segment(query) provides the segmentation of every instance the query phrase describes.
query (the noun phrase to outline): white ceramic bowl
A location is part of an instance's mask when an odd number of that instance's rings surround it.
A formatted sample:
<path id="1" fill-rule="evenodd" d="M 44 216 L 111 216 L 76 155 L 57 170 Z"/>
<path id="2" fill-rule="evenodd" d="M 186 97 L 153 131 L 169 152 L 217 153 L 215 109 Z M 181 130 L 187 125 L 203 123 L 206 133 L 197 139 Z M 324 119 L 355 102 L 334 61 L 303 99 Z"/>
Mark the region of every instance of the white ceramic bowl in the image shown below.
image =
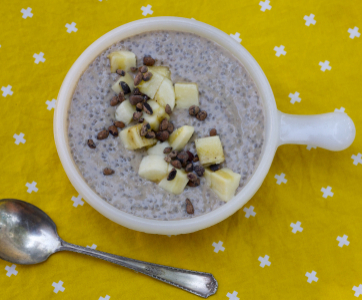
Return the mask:
<path id="1" fill-rule="evenodd" d="M 119 27 L 102 36 L 86 49 L 73 65 L 64 79 L 58 95 L 54 121 L 54 133 L 57 150 L 62 164 L 72 184 L 82 197 L 96 210 L 111 220 L 128 228 L 147 233 L 171 235 L 189 233 L 209 227 L 227 218 L 241 208 L 257 191 L 267 174 L 278 146 L 285 143 L 306 144 L 333 150 L 342 150 L 351 144 L 355 136 L 355 128 L 351 119 L 345 113 L 332 113 L 314 116 L 294 116 L 281 113 L 277 109 L 273 93 L 266 77 L 259 65 L 246 49 L 226 34 L 218 29 L 201 22 L 184 18 L 170 17 L 158 17 L 135 21 Z M 71 99 L 79 78 L 91 62 L 108 47 L 121 40 L 140 33 L 153 30 L 170 30 L 190 32 L 214 41 L 232 53 L 246 68 L 256 84 L 265 107 L 265 141 L 264 148 L 259 165 L 247 185 L 230 201 L 221 207 L 209 213 L 191 219 L 168 221 L 153 220 L 137 217 L 119 210 L 109 204 L 94 192 L 87 184 L 80 173 L 72 158 L 68 144 L 67 125 L 67 113 Z"/>

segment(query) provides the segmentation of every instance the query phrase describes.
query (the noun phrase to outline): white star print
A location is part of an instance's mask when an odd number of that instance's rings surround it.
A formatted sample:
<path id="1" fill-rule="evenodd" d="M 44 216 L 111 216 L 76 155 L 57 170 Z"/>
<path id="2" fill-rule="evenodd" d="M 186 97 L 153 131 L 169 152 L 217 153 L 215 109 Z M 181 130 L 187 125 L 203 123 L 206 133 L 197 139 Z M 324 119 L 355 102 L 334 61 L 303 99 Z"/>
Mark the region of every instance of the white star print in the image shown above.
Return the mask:
<path id="1" fill-rule="evenodd" d="M 334 193 L 332 192 L 331 191 L 332 188 L 329 186 L 326 187 L 328 188 L 323 188 L 322 186 L 321 192 L 323 192 L 323 197 L 325 198 L 329 197 L 327 196 L 333 197 Z"/>
<path id="2" fill-rule="evenodd" d="M 310 26 L 310 24 L 316 25 L 314 24 L 316 24 L 316 20 L 314 20 L 315 15 L 314 14 L 310 14 L 310 16 L 305 15 L 303 19 L 307 22 L 305 24 L 306 26 Z"/>
<path id="3" fill-rule="evenodd" d="M 291 222 L 290 227 L 294 228 L 292 230 L 292 231 L 295 235 L 298 231 L 301 232 L 303 231 L 303 228 L 300 226 L 301 224 L 300 220 L 299 222 L 298 220 L 296 224 L 292 223 Z"/>
<path id="4" fill-rule="evenodd" d="M 44 56 L 44 54 L 45 53 L 41 52 L 38 54 L 35 53 L 33 56 L 34 59 L 35 57 L 35 64 L 39 64 L 39 62 L 43 62 L 44 63 L 46 59 L 42 56 Z"/>
<path id="5" fill-rule="evenodd" d="M 257 212 L 252 211 L 255 209 L 253 208 L 255 207 L 251 206 L 248 208 L 244 207 L 243 211 L 246 213 L 245 216 L 247 218 L 249 218 L 251 216 L 255 217 L 256 213 Z"/>
<path id="6" fill-rule="evenodd" d="M 109 300 L 110 298 L 111 297 L 107 295 L 105 297 L 101 297 L 97 300 Z"/>
<path id="7" fill-rule="evenodd" d="M 357 166 L 359 163 L 362 164 L 362 154 L 360 153 L 358 153 L 357 157 L 356 155 L 352 155 L 351 157 L 354 161 L 353 160 L 353 164 Z"/>
<path id="8" fill-rule="evenodd" d="M 88 246 L 87 244 L 86 248 L 89 248 L 94 250 L 98 247 L 96 246 L 98 245 L 92 244 L 92 246 Z"/>
<path id="9" fill-rule="evenodd" d="M 22 18 L 27 19 L 25 18 L 30 17 L 30 19 L 33 15 L 31 12 L 32 9 L 28 7 L 25 11 L 24 7 L 22 10 L 21 8 L 21 13 L 23 14 Z"/>
<path id="10" fill-rule="evenodd" d="M 352 290 L 356 292 L 355 293 L 354 296 L 357 297 L 359 297 L 362 293 L 362 285 L 361 283 L 358 287 L 354 286 L 353 286 Z"/>
<path id="11" fill-rule="evenodd" d="M 50 110 L 55 108 L 56 104 L 56 99 L 52 99 L 51 101 L 47 100 L 45 103 L 47 106 L 47 110 Z"/>
<path id="12" fill-rule="evenodd" d="M 309 278 L 308 279 L 307 282 L 310 283 L 314 282 L 313 281 L 317 282 L 318 280 L 319 279 L 315 276 L 316 274 L 315 270 L 314 272 L 313 270 L 312 273 L 306 272 L 305 276 Z"/>
<path id="13" fill-rule="evenodd" d="M 333 111 L 335 112 L 339 112 L 344 113 L 345 112 L 345 108 L 343 107 L 339 108 L 341 109 L 337 109 L 337 108 Z"/>
<path id="14" fill-rule="evenodd" d="M 141 9 L 143 11 L 142 14 L 143 16 L 147 16 L 148 14 L 152 15 L 153 13 L 152 9 L 151 11 L 152 6 L 148 4 L 146 7 L 142 6 Z"/>
<path id="15" fill-rule="evenodd" d="M 26 183 L 26 187 L 28 187 L 27 192 L 31 194 L 34 191 L 35 192 L 39 191 L 38 190 L 37 186 L 36 188 L 37 182 L 33 181 L 30 185 L 30 183 Z"/>
<path id="16" fill-rule="evenodd" d="M 261 263 L 260 262 L 260 267 L 264 268 L 266 266 L 264 265 L 270 266 L 271 264 L 270 260 L 269 262 L 269 257 L 270 256 L 266 255 L 263 257 L 260 256 L 258 259 Z"/>
<path id="17" fill-rule="evenodd" d="M 229 291 L 226 296 L 230 299 L 228 300 L 237 300 L 241 299 L 237 297 L 238 292 L 234 291 L 232 292 L 234 293 L 230 294 Z"/>
<path id="18" fill-rule="evenodd" d="M 296 102 L 300 102 L 301 100 L 302 99 L 298 96 L 300 95 L 299 92 L 296 91 L 294 94 L 290 93 L 289 95 L 289 99 L 290 97 L 291 99 L 290 103 L 294 104 Z"/>
<path id="19" fill-rule="evenodd" d="M 347 235 L 343 235 L 343 237 L 338 236 L 337 239 L 338 243 L 339 241 L 338 245 L 339 247 L 343 247 L 344 245 L 348 246 L 350 242 L 348 241 L 347 240 L 348 236 Z"/>
<path id="20" fill-rule="evenodd" d="M 323 64 L 323 62 L 319 62 L 319 64 L 321 67 L 321 71 L 325 72 L 326 68 L 327 70 L 331 70 L 332 67 L 330 66 L 329 65 L 330 62 L 326 60 Z"/>
<path id="21" fill-rule="evenodd" d="M 78 195 L 78 197 L 73 196 L 71 199 L 74 203 L 73 204 L 74 207 L 77 207 L 79 205 L 83 206 L 84 202 L 82 200 L 82 196 L 80 195 Z"/>
<path id="22" fill-rule="evenodd" d="M 268 0 L 264 0 L 266 1 L 260 1 L 259 4 L 261 7 L 261 9 L 260 10 L 264 12 L 265 12 L 266 9 L 271 10 L 271 8 L 270 1 Z"/>
<path id="23" fill-rule="evenodd" d="M 11 95 L 9 96 L 13 95 L 13 91 L 11 91 L 12 87 L 13 86 L 9 85 L 6 87 L 1 87 L 2 93 L 3 91 L 2 96 L 5 97 L 8 95 Z"/>
<path id="24" fill-rule="evenodd" d="M 280 55 L 284 55 L 285 56 L 287 52 L 283 49 L 286 48 L 282 45 L 278 47 L 276 46 L 274 47 L 274 51 L 276 51 L 276 54 L 274 54 L 278 57 L 280 57 Z"/>
<path id="25" fill-rule="evenodd" d="M 11 267 L 7 266 L 5 268 L 6 272 L 7 270 L 6 276 L 11 277 L 11 275 L 17 276 L 16 275 L 19 273 L 17 272 L 19 271 L 15 270 L 16 266 L 14 263 Z"/>
<path id="26" fill-rule="evenodd" d="M 216 253 L 220 252 L 218 251 L 223 251 L 226 249 L 222 246 L 223 244 L 224 243 L 220 241 L 217 243 L 213 242 L 212 246 L 215 248 L 214 251 Z"/>
<path id="27" fill-rule="evenodd" d="M 285 175 L 286 174 L 282 173 L 279 175 L 276 174 L 274 177 L 276 180 L 277 178 L 277 182 L 275 182 L 279 185 L 281 185 L 281 183 L 282 183 L 286 184 L 287 182 L 286 178 L 285 180 Z"/>
<path id="28" fill-rule="evenodd" d="M 354 37 L 358 37 L 356 38 L 360 37 L 360 33 L 358 32 L 359 28 L 357 27 L 352 28 L 354 29 L 349 28 L 348 31 L 349 34 L 350 32 L 350 36 L 348 36 L 352 39 L 354 39 Z"/>
<path id="29" fill-rule="evenodd" d="M 63 283 L 64 282 L 60 281 L 57 283 L 53 282 L 52 285 L 54 288 L 53 292 L 56 293 L 60 292 L 58 291 L 64 292 L 65 288 L 61 285 L 63 285 Z"/>
<path id="30" fill-rule="evenodd" d="M 240 38 L 240 33 L 236 32 L 235 34 L 230 34 L 230 35 L 233 39 L 239 43 L 243 40 Z"/>
<path id="31" fill-rule="evenodd" d="M 19 143 L 25 144 L 26 140 L 24 138 L 25 134 L 24 136 L 24 133 L 20 133 L 19 135 L 15 134 L 14 133 L 13 137 L 15 140 L 15 144 L 17 145 L 21 144 Z"/>
<path id="32" fill-rule="evenodd" d="M 69 33 L 73 32 L 77 32 L 78 29 L 74 26 L 76 26 L 76 24 L 77 23 L 73 22 L 70 24 L 67 23 L 65 26 L 67 28 L 67 32 Z"/>

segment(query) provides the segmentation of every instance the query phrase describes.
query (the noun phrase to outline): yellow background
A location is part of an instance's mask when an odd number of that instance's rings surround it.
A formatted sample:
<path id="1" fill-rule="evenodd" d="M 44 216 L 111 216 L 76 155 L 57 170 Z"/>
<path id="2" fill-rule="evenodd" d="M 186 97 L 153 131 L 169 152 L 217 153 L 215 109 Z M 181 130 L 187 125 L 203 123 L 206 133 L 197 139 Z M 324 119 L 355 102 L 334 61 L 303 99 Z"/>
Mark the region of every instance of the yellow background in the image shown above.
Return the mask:
<path id="1" fill-rule="evenodd" d="M 80 1 L 2 0 L 0 6 L 0 87 L 12 86 L 13 96 L 3 97 L 0 91 L 1 153 L 0 198 L 17 198 L 33 203 L 49 214 L 58 226 L 60 236 L 67 241 L 85 246 L 95 244 L 99 250 L 152 262 L 213 273 L 219 282 L 218 293 L 210 299 L 228 299 L 227 294 L 236 291 L 240 299 L 355 299 L 353 287 L 362 284 L 362 183 L 362 164 L 354 165 L 351 156 L 362 152 L 361 126 L 362 37 L 351 39 L 347 30 L 357 26 L 362 33 L 362 2 L 333 0 L 271 1 L 272 10 L 260 11 L 259 0 L 227 1 L 176 1 L 154 0 L 149 1 L 84 0 Z M 305 146 L 282 146 L 277 152 L 269 173 L 260 189 L 246 207 L 255 206 L 256 217 L 246 218 L 243 209 L 226 220 L 210 228 L 192 234 L 170 237 L 144 234 L 127 229 L 113 223 L 86 204 L 74 208 L 71 198 L 78 195 L 68 180 L 58 158 L 53 138 L 53 110 L 48 111 L 45 102 L 56 98 L 63 79 L 78 56 L 97 38 L 118 26 L 143 17 L 140 6 L 152 5 L 153 16 L 180 16 L 195 19 L 213 25 L 228 34 L 240 33 L 241 43 L 257 60 L 268 78 L 276 98 L 278 108 L 285 113 L 306 114 L 330 112 L 343 106 L 356 125 L 357 135 L 352 147 L 340 152 L 330 152 L 318 148 L 308 151 Z M 4 268 L 12 263 L 0 260 L 0 299 L 98 299 L 107 295 L 114 299 L 198 299 L 193 295 L 129 270 L 90 257 L 65 252 L 56 254 L 45 263 L 32 266 L 17 266 L 18 275 L 8 277 Z M 15 145 L 13 134 L 25 133 L 26 144 Z M 332 186 L 333 197 L 322 198 L 321 187 Z M 348 235 L 349 246 L 338 247 L 337 236 Z M 64 292 L 53 293 L 52 282 L 63 281 Z M 303 16 L 315 14 L 316 24 L 306 27 Z M 260 268 L 258 258 L 268 254 L 271 265 Z M 286 56 L 276 57 L 273 47 L 285 45 Z M 300 92 L 301 103 L 291 104 L 288 94 Z M 286 173 L 287 184 L 277 185 L 274 175 Z M 317 271 L 318 282 L 308 283 L 305 273 Z M 226 251 L 214 253 L 212 243 L 222 241 Z M 23 19 L 20 10 L 29 6 L 34 17 Z M 33 55 L 44 52 L 45 63 L 34 64 Z M 37 182 L 38 192 L 28 193 L 25 183 Z M 301 221 L 302 231 L 292 234 L 290 224 Z M 322 72 L 318 63 L 329 60 L 332 70 Z M 65 24 L 76 22 L 77 32 L 67 33 Z"/>

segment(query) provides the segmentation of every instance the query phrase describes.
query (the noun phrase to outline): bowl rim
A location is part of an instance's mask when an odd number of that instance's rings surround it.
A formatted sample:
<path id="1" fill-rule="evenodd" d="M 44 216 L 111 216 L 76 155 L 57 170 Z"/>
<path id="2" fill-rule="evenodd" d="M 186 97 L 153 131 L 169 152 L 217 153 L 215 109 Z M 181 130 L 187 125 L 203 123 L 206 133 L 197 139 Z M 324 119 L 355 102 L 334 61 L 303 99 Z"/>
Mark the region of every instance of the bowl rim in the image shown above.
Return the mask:
<path id="1" fill-rule="evenodd" d="M 57 151 L 63 167 L 71 183 L 86 202 L 103 215 L 114 222 L 131 229 L 147 233 L 167 235 L 174 235 L 194 232 L 217 224 L 236 212 L 256 193 L 268 172 L 275 154 L 278 144 L 279 130 L 278 113 L 273 93 L 269 83 L 263 71 L 251 54 L 239 43 L 222 31 L 210 25 L 195 20 L 177 17 L 155 17 L 139 20 L 128 23 L 116 28 L 100 37 L 85 50 L 74 63 L 65 77 L 58 94 L 53 123 L 54 137 Z M 257 168 L 247 184 L 232 200 L 215 210 L 197 217 L 188 219 L 163 221 L 138 217 L 122 211 L 103 200 L 97 193 L 90 188 L 83 178 L 73 160 L 68 144 L 67 123 L 68 109 L 74 91 L 80 77 L 91 62 L 101 53 L 115 43 L 125 38 L 144 32 L 155 30 L 173 30 L 193 33 L 213 41 L 229 51 L 240 61 L 249 73 L 256 84 L 265 108 L 265 140 L 263 152 Z"/>

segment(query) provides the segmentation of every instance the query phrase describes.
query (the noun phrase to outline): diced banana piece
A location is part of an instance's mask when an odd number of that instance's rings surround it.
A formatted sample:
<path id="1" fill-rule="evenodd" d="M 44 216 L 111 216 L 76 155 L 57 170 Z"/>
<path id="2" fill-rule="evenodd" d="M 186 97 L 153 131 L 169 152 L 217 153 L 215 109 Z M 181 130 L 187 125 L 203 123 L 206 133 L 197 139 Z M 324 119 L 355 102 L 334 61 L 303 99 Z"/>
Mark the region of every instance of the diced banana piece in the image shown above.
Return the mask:
<path id="1" fill-rule="evenodd" d="M 141 92 L 145 94 L 152 99 L 154 99 L 154 97 L 161 84 L 165 77 L 157 73 L 154 73 L 150 72 L 153 74 L 152 78 L 148 81 L 141 81 L 141 83 L 137 86 Z"/>
<path id="2" fill-rule="evenodd" d="M 177 108 L 188 108 L 193 105 L 199 106 L 199 96 L 198 85 L 195 83 L 175 83 L 175 88 L 176 104 Z"/>
<path id="3" fill-rule="evenodd" d="M 148 180 L 153 181 L 159 181 L 166 177 L 168 174 L 168 165 L 165 161 L 163 157 L 164 156 L 156 155 L 150 155 L 143 157 L 143 158 L 139 167 L 139 171 L 138 172 L 139 176 Z"/>
<path id="4" fill-rule="evenodd" d="M 221 142 L 219 136 L 211 136 L 213 137 L 208 137 L 197 139 L 195 141 L 196 150 L 201 164 L 204 166 L 208 166 L 214 164 L 218 164 L 224 161 L 225 159 Z"/>
<path id="5" fill-rule="evenodd" d="M 120 87 L 120 83 L 121 81 L 126 82 L 132 92 L 134 89 L 134 80 L 132 76 L 128 73 L 126 73 L 125 76 L 122 76 L 113 84 L 112 89 L 116 94 L 119 94 L 122 90 L 121 85 Z"/>
<path id="6" fill-rule="evenodd" d="M 172 81 L 167 78 L 165 78 L 162 82 L 156 94 L 155 95 L 155 100 L 160 106 L 165 107 L 168 103 L 171 108 L 172 111 L 175 105 L 175 93 Z"/>
<path id="7" fill-rule="evenodd" d="M 136 57 L 134 53 L 129 51 L 116 51 L 108 55 L 108 57 L 110 61 L 111 68 L 111 72 L 116 72 L 117 69 L 121 69 L 125 71 L 129 71 L 131 67 L 136 67 Z"/>
<path id="8" fill-rule="evenodd" d="M 126 125 L 127 125 L 132 121 L 134 112 L 136 111 L 135 106 L 132 106 L 129 100 L 125 100 L 120 104 L 116 110 L 115 114 L 115 118 L 117 121 L 121 121 Z"/>
<path id="9" fill-rule="evenodd" d="M 143 124 L 136 124 L 138 125 L 131 126 L 126 128 L 121 131 L 119 135 L 121 140 L 125 147 L 127 149 L 131 150 L 138 149 L 156 144 L 157 140 L 155 139 L 147 139 L 143 137 L 141 137 L 140 133 L 141 127 L 142 129 Z"/>
<path id="10" fill-rule="evenodd" d="M 160 122 L 165 118 L 169 119 L 169 115 L 166 113 L 164 108 L 157 104 L 157 102 L 153 100 L 149 100 L 147 103 L 150 105 L 153 111 L 153 114 L 151 115 L 144 113 L 143 112 L 143 116 L 144 120 L 150 124 L 151 128 L 152 129 L 156 131 L 158 130 Z"/>
<path id="11" fill-rule="evenodd" d="M 171 79 L 171 72 L 168 67 L 162 66 L 149 66 L 148 69 L 151 73 L 157 73 L 169 79 Z"/>
<path id="12" fill-rule="evenodd" d="M 184 148 L 185 145 L 187 144 L 191 137 L 194 132 L 194 128 L 195 127 L 186 125 L 181 127 L 176 130 L 169 136 L 169 140 L 168 140 L 170 144 L 173 149 L 178 151 Z"/>
<path id="13" fill-rule="evenodd" d="M 226 202 L 232 199 L 239 184 L 240 183 L 241 175 L 233 172 L 233 171 L 227 168 L 223 168 L 215 172 L 214 172 L 209 169 L 205 169 L 204 177 L 206 178 L 206 182 L 211 189 L 218 195 L 220 199 Z"/>
<path id="14" fill-rule="evenodd" d="M 148 155 L 158 155 L 164 157 L 167 155 L 163 153 L 163 152 L 165 148 L 170 147 L 169 143 L 167 141 L 162 143 L 160 142 L 159 142 L 154 146 L 148 149 L 147 152 Z"/>
<path id="15" fill-rule="evenodd" d="M 168 182 L 167 177 L 164 178 L 160 181 L 159 186 L 165 190 L 171 193 L 176 194 L 181 194 L 186 186 L 189 180 L 188 181 L 187 175 L 184 170 L 178 169 L 177 170 L 176 176 L 173 180 L 169 181 Z M 168 174 L 172 169 L 173 167 L 169 165 L 168 168 Z"/>

